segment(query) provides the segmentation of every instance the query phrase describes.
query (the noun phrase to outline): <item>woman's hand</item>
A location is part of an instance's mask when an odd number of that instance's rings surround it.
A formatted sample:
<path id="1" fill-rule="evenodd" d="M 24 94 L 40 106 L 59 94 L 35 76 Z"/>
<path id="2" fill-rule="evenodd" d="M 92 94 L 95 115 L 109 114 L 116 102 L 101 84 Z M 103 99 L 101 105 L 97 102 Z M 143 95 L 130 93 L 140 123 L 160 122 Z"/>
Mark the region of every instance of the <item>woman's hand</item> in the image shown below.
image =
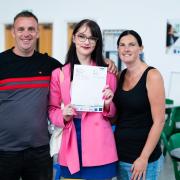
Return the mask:
<path id="1" fill-rule="evenodd" d="M 114 94 L 113 92 L 107 84 L 103 90 L 103 96 L 105 108 L 109 108 L 109 106 L 112 101 Z"/>
<path id="2" fill-rule="evenodd" d="M 146 174 L 146 170 L 148 163 L 148 159 L 142 158 L 140 157 L 136 159 L 133 164 L 131 168 L 132 176 L 131 175 L 131 180 L 140 180 L 141 178 L 141 176 L 143 180 L 145 180 Z"/>
<path id="3" fill-rule="evenodd" d="M 73 115 L 77 115 L 76 114 L 75 110 L 73 106 L 74 105 L 69 104 L 65 106 L 63 110 L 63 117 L 65 121 L 65 122 L 69 122 L 71 119 L 72 121 Z"/>
<path id="4" fill-rule="evenodd" d="M 105 59 L 105 62 L 108 66 L 108 71 L 116 75 L 118 74 L 118 69 L 115 64 L 113 60 L 109 59 Z"/>

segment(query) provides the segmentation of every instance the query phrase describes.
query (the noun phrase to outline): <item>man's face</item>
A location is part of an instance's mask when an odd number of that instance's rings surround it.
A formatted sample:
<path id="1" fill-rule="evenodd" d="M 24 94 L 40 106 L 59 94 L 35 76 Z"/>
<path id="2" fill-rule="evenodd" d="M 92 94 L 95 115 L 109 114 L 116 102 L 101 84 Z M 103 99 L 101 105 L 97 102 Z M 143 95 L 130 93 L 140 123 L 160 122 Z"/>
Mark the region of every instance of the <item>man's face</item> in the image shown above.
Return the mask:
<path id="1" fill-rule="evenodd" d="M 18 17 L 15 22 L 12 30 L 12 34 L 15 40 L 15 44 L 14 53 L 20 56 L 31 56 L 33 53 L 35 49 L 37 40 L 39 37 L 38 24 L 36 20 L 32 17 Z"/>

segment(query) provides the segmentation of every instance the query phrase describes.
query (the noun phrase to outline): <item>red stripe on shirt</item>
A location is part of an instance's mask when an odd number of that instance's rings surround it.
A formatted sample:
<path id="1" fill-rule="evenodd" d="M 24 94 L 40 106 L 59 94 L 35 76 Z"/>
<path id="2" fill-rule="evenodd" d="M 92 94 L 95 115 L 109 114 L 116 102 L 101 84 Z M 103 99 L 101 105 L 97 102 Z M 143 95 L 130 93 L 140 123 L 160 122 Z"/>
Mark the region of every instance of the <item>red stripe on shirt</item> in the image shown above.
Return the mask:
<path id="1" fill-rule="evenodd" d="M 49 87 L 49 84 L 47 83 L 45 84 L 26 84 L 12 85 L 0 87 L 0 90 L 9 90 L 20 89 L 35 88 L 45 88 Z"/>
<path id="2" fill-rule="evenodd" d="M 0 84 L 8 83 L 15 82 L 22 82 L 37 81 L 46 80 L 50 80 L 50 76 L 40 76 L 36 77 L 31 77 L 17 78 L 10 78 L 2 80 L 0 80 Z"/>

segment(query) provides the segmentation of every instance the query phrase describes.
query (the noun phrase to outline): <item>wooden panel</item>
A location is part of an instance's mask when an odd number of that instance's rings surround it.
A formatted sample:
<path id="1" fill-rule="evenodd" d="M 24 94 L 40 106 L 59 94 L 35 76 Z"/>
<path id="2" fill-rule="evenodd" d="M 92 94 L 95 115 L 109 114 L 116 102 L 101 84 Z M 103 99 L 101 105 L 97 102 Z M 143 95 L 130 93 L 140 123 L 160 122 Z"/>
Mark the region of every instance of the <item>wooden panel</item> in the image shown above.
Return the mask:
<path id="1" fill-rule="evenodd" d="M 40 35 L 38 43 L 38 48 L 41 53 L 45 53 L 45 52 L 49 54 L 47 55 L 52 55 L 52 25 L 50 24 L 40 24 L 39 27 Z"/>
<path id="2" fill-rule="evenodd" d="M 12 26 L 10 23 L 9 25 L 5 25 L 5 50 L 6 50 L 13 47 L 14 45 L 14 39 L 11 33 L 11 30 Z"/>
<path id="3" fill-rule="evenodd" d="M 71 42 L 73 30 L 75 25 L 77 24 L 75 23 L 68 23 L 68 49 L 69 47 Z"/>

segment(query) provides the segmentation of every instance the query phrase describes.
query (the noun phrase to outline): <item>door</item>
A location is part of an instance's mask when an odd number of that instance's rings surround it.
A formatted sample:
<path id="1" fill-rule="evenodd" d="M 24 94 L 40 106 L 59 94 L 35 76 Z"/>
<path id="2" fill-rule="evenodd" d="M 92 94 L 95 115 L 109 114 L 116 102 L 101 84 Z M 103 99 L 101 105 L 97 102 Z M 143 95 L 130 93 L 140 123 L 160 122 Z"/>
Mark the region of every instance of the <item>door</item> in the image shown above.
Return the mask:
<path id="1" fill-rule="evenodd" d="M 68 49 L 69 47 L 71 42 L 72 36 L 73 31 L 76 24 L 77 23 L 68 23 L 68 38 L 67 36 L 68 40 Z"/>
<path id="2" fill-rule="evenodd" d="M 51 56 L 52 54 L 52 24 L 40 24 L 39 27 L 40 36 L 38 41 L 37 48 L 40 51 L 38 52 L 45 53 L 49 53 L 47 54 Z"/>
<path id="3" fill-rule="evenodd" d="M 13 47 L 14 45 L 14 38 L 13 38 L 11 33 L 12 25 L 13 24 L 9 24 L 5 25 L 5 50 Z"/>

